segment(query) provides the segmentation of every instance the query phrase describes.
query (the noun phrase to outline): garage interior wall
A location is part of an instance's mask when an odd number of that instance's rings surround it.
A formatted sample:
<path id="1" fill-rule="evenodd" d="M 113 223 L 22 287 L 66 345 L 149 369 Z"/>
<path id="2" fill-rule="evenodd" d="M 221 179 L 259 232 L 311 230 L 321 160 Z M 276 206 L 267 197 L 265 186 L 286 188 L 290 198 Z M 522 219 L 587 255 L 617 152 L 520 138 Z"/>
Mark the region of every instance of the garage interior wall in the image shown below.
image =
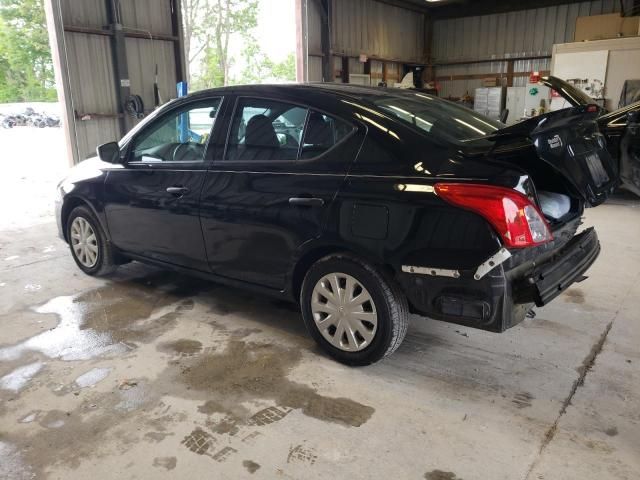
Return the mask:
<path id="1" fill-rule="evenodd" d="M 554 44 L 573 42 L 577 17 L 621 12 L 619 0 L 596 0 L 569 4 L 497 14 L 438 20 L 434 20 L 433 31 L 432 58 L 436 68 L 436 77 L 442 97 L 459 97 L 467 93 L 473 95 L 474 89 L 482 86 L 482 78 L 454 79 L 458 76 L 506 77 L 509 69 L 508 61 L 496 61 L 463 63 L 470 60 L 513 59 L 513 86 L 525 86 L 530 71 L 549 71 L 551 67 L 551 57 Z"/>
<path id="2" fill-rule="evenodd" d="M 46 8 L 60 100 L 64 103 L 63 122 L 72 164 L 94 155 L 97 144 L 118 140 L 139 121 L 124 113 L 123 104 L 128 94 L 138 95 L 143 99 L 145 115 L 154 110 L 154 88 L 155 70 L 157 64 L 159 89 L 162 103 L 176 97 L 176 83 L 184 79 L 179 0 L 46 0 Z M 122 33 L 126 66 L 123 72 L 118 72 L 115 39 L 117 30 Z M 116 5 L 116 16 L 112 14 L 111 4 Z"/>
<path id="3" fill-rule="evenodd" d="M 525 86 L 530 71 L 550 72 L 553 45 L 573 42 L 577 17 L 621 12 L 620 0 L 598 0 L 568 3 L 547 7 L 484 15 L 441 19 L 430 17 L 425 8 L 397 6 L 383 0 L 334 0 L 328 2 L 330 23 L 333 78 L 324 80 L 340 82 L 349 78 L 342 75 L 344 65 L 348 65 L 348 73 L 370 73 L 373 85 L 384 78 L 389 85 L 402 79 L 404 65 L 419 64 L 430 64 L 434 67 L 429 78 L 437 81 L 441 96 L 458 98 L 468 93 L 473 95 L 475 88 L 481 87 L 483 78 L 506 78 L 509 86 Z M 322 81 L 322 0 L 300 0 L 307 4 L 308 52 L 308 81 Z M 361 54 L 372 60 L 366 64 L 358 61 Z M 623 7 L 630 2 L 622 1 Z"/>
<path id="4" fill-rule="evenodd" d="M 385 79 L 392 83 L 401 80 L 401 64 L 425 63 L 425 28 L 426 14 L 418 9 L 407 9 L 381 1 L 371 0 L 336 0 L 329 2 L 329 15 L 331 26 L 331 48 L 333 59 L 334 78 L 328 81 L 341 82 L 342 61 L 347 58 L 350 74 L 365 74 L 365 63 L 358 61 L 361 54 L 372 60 L 369 65 L 372 80 L 382 80 L 384 63 Z M 308 8 L 307 26 L 308 30 L 308 81 L 322 81 L 321 4 L 320 0 L 302 0 L 307 2 Z"/>
<path id="5" fill-rule="evenodd" d="M 558 64 L 557 54 L 564 54 L 588 52 L 608 51 L 606 76 L 605 80 L 606 90 L 605 88 L 606 109 L 613 110 L 619 108 L 619 102 L 625 79 L 640 79 L 640 37 L 631 37 L 562 44 L 555 44 L 553 51 L 553 63 L 551 67 L 552 75 Z"/>

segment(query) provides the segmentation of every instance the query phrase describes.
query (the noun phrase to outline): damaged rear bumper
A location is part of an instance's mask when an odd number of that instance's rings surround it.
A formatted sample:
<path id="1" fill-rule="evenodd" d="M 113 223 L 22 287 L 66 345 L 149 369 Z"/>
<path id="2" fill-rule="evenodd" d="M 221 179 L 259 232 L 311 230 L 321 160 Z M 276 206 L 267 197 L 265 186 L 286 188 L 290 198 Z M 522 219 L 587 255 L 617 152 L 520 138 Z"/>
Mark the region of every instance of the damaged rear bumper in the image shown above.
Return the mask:
<path id="1" fill-rule="evenodd" d="M 561 247 L 544 251 L 532 250 L 511 251 L 512 256 L 496 262 L 492 269 L 479 277 L 478 270 L 454 270 L 455 274 L 445 275 L 434 269 L 405 269 L 397 277 L 414 312 L 445 321 L 500 333 L 523 321 L 527 312 L 535 305 L 544 306 L 577 281 L 583 280 L 585 271 L 594 263 L 600 252 L 600 245 L 595 229 L 589 228 L 572 238 Z"/>
<path id="2" fill-rule="evenodd" d="M 514 286 L 514 298 L 521 303 L 533 302 L 538 306 L 544 306 L 559 295 L 575 282 L 584 279 L 583 275 L 586 271 L 596 260 L 600 252 L 600 244 L 596 232 L 593 228 L 589 228 L 574 237 L 556 254 L 549 260 L 535 267 L 532 272 Z"/>

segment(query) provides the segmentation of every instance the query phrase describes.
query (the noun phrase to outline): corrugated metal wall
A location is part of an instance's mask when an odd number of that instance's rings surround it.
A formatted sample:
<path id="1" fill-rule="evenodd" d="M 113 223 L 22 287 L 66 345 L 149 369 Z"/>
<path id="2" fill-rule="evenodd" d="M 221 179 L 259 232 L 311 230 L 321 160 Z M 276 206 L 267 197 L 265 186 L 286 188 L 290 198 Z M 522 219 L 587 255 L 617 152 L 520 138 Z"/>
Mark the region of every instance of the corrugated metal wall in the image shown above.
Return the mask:
<path id="1" fill-rule="evenodd" d="M 389 60 L 422 61 L 424 52 L 424 14 L 372 0 L 339 0 L 332 3 L 332 48 L 335 53 L 352 56 L 357 56 L 363 53 L 371 57 L 377 57 Z"/>
<path id="2" fill-rule="evenodd" d="M 435 63 L 454 62 L 485 59 L 551 55 L 553 44 L 572 42 L 574 37 L 576 20 L 579 16 L 588 16 L 619 12 L 621 3 L 617 0 L 596 0 L 500 14 L 440 20 L 434 22 L 432 54 Z M 441 66 L 436 68 L 437 77 L 476 74 L 506 74 L 507 62 L 497 62 Z M 439 79 L 440 95 L 458 97 L 468 92 L 473 96 L 473 91 L 482 84 L 482 79 L 460 80 L 445 80 Z M 533 70 L 550 70 L 550 59 L 517 60 L 514 65 L 514 72 L 529 72 Z M 524 85 L 527 77 L 514 77 L 514 86 Z"/>
<path id="3" fill-rule="evenodd" d="M 68 61 L 69 84 L 72 94 L 70 100 L 75 119 L 68 119 L 65 125 L 69 127 L 68 133 L 71 137 L 72 146 L 76 150 L 74 157 L 81 160 L 94 153 L 97 145 L 110 141 L 116 140 L 120 137 L 117 117 L 103 117 L 99 116 L 91 120 L 84 121 L 80 119 L 87 113 L 106 115 L 114 113 L 117 104 L 116 95 L 116 86 L 112 63 L 110 37 L 68 32 L 65 35 L 66 52 Z"/>
<path id="4" fill-rule="evenodd" d="M 373 59 L 397 60 L 401 63 L 424 62 L 424 14 L 412 10 L 408 10 L 375 0 L 333 0 L 331 16 L 332 34 L 331 47 L 334 54 L 334 68 L 337 73 L 341 70 L 341 56 L 349 56 L 349 73 L 363 73 L 365 66 L 356 59 L 362 53 Z M 320 12 L 315 1 L 308 1 L 308 81 L 322 81 L 321 57 L 317 56 L 321 53 Z M 382 62 L 372 61 L 372 82 L 377 83 L 382 77 Z M 398 64 L 394 62 L 387 62 L 388 77 L 391 82 L 398 81 Z"/>
<path id="5" fill-rule="evenodd" d="M 58 37 L 58 46 L 62 63 L 65 63 L 66 77 L 62 75 L 62 81 L 68 83 L 67 103 L 71 103 L 72 118 L 68 119 L 66 126 L 74 161 L 78 161 L 93 155 L 98 144 L 120 139 L 117 92 L 118 87 L 114 73 L 112 41 L 105 26 L 109 23 L 105 0 L 51 0 L 53 18 L 61 19 L 62 39 Z M 124 0 L 120 3 L 121 23 L 125 31 L 135 33 L 143 38 L 126 37 L 125 45 L 131 92 L 142 97 L 147 112 L 154 108 L 153 84 L 155 75 L 155 65 L 158 64 L 160 93 L 164 102 L 176 97 L 177 75 L 174 42 L 157 38 L 157 36 L 169 37 L 173 35 L 171 8 L 180 8 L 179 0 Z M 79 33 L 77 28 L 102 31 L 106 34 Z M 132 119 L 130 124 L 137 123 Z"/>
<path id="6" fill-rule="evenodd" d="M 319 8 L 318 2 L 311 0 L 305 0 L 307 5 L 307 10 L 308 20 L 307 24 L 308 32 L 307 31 L 308 39 L 308 48 L 310 54 L 317 54 L 321 53 L 321 14 Z"/>

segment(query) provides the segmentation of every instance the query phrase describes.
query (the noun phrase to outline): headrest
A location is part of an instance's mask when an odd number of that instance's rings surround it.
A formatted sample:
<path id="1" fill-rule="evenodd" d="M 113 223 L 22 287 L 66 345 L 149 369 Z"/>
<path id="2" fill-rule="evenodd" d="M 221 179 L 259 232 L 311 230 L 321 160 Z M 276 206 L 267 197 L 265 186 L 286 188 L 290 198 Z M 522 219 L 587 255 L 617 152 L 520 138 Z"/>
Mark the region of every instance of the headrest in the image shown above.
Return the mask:
<path id="1" fill-rule="evenodd" d="M 265 115 L 256 115 L 251 118 L 247 124 L 245 134 L 245 146 L 264 147 L 279 147 L 279 142 L 275 130 L 271 121 Z"/>
<path id="2" fill-rule="evenodd" d="M 315 112 L 311 112 L 308 122 L 306 135 L 304 140 L 306 144 L 317 146 L 329 146 L 333 145 L 333 134 L 331 126 L 323 117 L 320 113 Z"/>

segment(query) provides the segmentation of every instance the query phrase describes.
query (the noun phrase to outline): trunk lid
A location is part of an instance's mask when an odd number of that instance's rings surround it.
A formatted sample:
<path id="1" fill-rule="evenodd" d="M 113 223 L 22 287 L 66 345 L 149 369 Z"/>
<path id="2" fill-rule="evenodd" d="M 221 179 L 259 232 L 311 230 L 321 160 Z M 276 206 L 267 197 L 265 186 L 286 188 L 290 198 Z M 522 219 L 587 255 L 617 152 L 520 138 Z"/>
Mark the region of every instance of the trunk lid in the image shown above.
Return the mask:
<path id="1" fill-rule="evenodd" d="M 496 146 L 512 142 L 518 138 L 528 138 L 532 143 L 540 159 L 549 165 L 564 177 L 588 205 L 595 206 L 605 201 L 618 182 L 618 177 L 614 162 L 606 147 L 606 139 L 599 131 L 597 119 L 601 111 L 596 105 L 586 105 L 548 113 L 519 123 L 497 131 L 489 137 L 496 142 Z"/>
<path id="2" fill-rule="evenodd" d="M 550 88 L 556 92 L 573 107 L 592 105 L 596 104 L 596 101 L 583 91 L 563 80 L 557 77 L 547 76 L 540 79 L 539 83 Z M 631 111 L 640 110 L 640 101 L 638 101 L 609 112 L 605 109 L 601 109 L 598 121 L 601 128 L 605 128 L 612 122 L 623 129 L 626 122 L 626 114 Z"/>
<path id="3" fill-rule="evenodd" d="M 541 77 L 539 83 L 550 88 L 556 92 L 572 106 L 584 106 L 597 103 L 591 97 L 581 90 L 565 81 L 557 77 L 551 76 L 544 76 L 546 77 Z"/>

